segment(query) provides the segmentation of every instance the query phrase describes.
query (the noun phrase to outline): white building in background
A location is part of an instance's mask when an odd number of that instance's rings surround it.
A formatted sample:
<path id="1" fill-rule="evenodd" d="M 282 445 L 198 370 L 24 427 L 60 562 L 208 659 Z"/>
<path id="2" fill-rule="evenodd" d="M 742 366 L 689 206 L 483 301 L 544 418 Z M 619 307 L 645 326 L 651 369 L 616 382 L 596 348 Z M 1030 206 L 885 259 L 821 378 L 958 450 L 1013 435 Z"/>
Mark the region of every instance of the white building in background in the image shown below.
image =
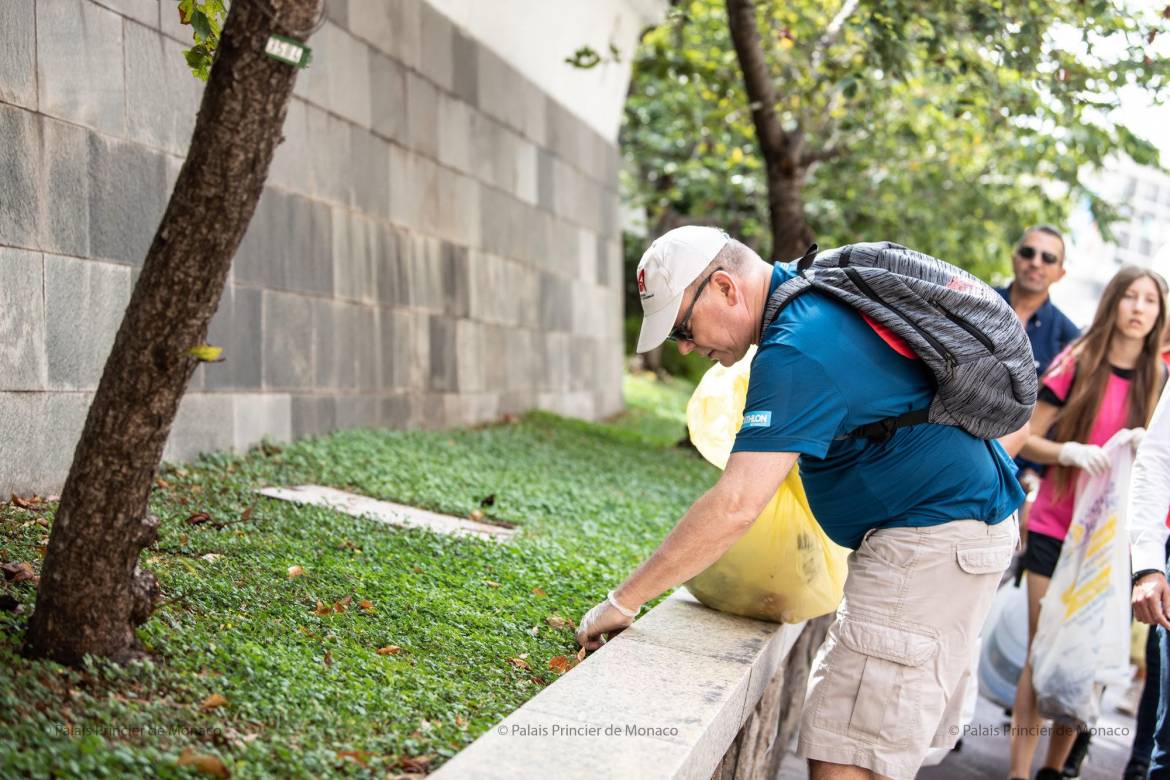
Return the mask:
<path id="1" fill-rule="evenodd" d="M 1170 279 L 1170 175 L 1152 167 L 1139 165 L 1126 158 L 1115 160 L 1105 169 L 1088 178 L 1089 186 L 1101 197 L 1119 207 L 1123 217 L 1113 225 L 1114 241 L 1106 242 L 1085 203 L 1080 204 L 1071 216 L 1068 252 L 1068 276 L 1053 288 L 1053 300 L 1079 325 L 1087 325 L 1091 320 L 1101 292 L 1108 281 L 1122 265 L 1131 264 L 1152 268 Z"/>

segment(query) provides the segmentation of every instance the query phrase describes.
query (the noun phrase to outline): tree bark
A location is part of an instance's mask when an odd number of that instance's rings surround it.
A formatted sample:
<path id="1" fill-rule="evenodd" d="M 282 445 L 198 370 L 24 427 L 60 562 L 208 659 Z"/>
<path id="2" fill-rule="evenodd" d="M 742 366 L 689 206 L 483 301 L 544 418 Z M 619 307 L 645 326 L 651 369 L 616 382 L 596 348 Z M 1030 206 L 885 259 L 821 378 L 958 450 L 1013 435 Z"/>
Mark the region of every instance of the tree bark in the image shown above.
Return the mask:
<path id="1" fill-rule="evenodd" d="M 263 54 L 270 33 L 293 36 L 313 25 L 319 0 L 238 0 L 231 6 L 199 112 L 189 152 L 129 303 L 87 417 L 62 494 L 44 562 L 37 599 L 23 647 L 24 654 L 76 665 L 88 654 L 122 662 L 144 654 L 134 630 L 149 617 L 160 592 L 154 576 L 138 567 L 139 552 L 157 539 L 158 519 L 148 514 L 148 496 L 183 392 L 198 362 L 188 351 L 202 343 L 222 292 L 232 259 L 257 205 L 281 132 L 297 69 Z"/>
<path id="2" fill-rule="evenodd" d="M 726 0 L 730 33 L 735 47 L 751 109 L 752 118 L 764 163 L 768 192 L 770 228 L 772 235 L 771 256 L 778 259 L 791 259 L 800 256 L 815 238 L 804 217 L 801 192 L 806 169 L 801 165 L 803 141 L 799 128 L 789 131 L 784 129 L 775 110 L 777 99 L 758 30 L 754 0 Z"/>

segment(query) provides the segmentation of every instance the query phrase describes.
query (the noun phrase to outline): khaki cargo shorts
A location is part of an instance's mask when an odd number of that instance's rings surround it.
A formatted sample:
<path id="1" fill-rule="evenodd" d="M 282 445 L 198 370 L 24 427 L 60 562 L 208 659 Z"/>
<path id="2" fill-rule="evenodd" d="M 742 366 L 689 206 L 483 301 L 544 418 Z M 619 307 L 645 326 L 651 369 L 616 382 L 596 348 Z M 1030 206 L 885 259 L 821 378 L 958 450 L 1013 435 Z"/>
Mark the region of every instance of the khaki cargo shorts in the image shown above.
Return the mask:
<path id="1" fill-rule="evenodd" d="M 976 520 L 959 520 L 924 528 L 888 528 L 869 532 L 850 559 L 843 600 L 812 668 L 803 712 L 798 747 L 800 757 L 838 764 L 859 766 L 896 780 L 913 778 L 930 747 L 952 748 L 959 736 L 959 717 L 966 685 L 975 683 L 971 666 L 973 644 L 979 634 L 1002 575 L 1010 563 L 1019 539 L 1015 515 L 993 526 Z"/>

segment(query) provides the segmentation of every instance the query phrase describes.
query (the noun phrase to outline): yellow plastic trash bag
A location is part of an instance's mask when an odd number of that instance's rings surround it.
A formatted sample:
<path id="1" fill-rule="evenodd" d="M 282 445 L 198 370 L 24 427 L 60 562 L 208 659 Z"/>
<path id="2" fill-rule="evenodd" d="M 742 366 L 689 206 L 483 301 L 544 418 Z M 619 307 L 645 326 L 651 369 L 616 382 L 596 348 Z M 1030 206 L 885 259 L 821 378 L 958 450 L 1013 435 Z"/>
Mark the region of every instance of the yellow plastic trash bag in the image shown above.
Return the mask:
<path id="1" fill-rule="evenodd" d="M 718 610 L 748 617 L 786 623 L 800 622 L 835 610 L 841 599 L 847 571 L 846 559 L 849 551 L 833 543 L 818 525 L 811 512 L 797 470 L 793 469 L 752 527 L 718 561 L 686 583 L 687 588 L 701 603 Z M 741 423 L 754 347 L 730 369 L 717 365 L 708 370 L 687 405 L 687 419 L 691 441 L 704 457 L 719 468 L 724 468 Z"/>

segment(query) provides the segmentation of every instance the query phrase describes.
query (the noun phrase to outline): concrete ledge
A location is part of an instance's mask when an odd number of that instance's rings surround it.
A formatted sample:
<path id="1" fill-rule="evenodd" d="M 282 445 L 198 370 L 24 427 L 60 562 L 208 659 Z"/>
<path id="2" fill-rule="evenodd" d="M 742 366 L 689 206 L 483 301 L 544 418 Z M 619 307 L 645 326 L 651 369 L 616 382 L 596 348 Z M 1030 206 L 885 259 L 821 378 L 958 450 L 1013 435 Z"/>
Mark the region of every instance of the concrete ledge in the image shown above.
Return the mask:
<path id="1" fill-rule="evenodd" d="M 779 625 L 729 615 L 707 609 L 681 588 L 626 631 L 516 710 L 431 775 L 443 780 L 505 778 L 692 778 L 708 780 L 802 631 L 805 624 Z"/>

